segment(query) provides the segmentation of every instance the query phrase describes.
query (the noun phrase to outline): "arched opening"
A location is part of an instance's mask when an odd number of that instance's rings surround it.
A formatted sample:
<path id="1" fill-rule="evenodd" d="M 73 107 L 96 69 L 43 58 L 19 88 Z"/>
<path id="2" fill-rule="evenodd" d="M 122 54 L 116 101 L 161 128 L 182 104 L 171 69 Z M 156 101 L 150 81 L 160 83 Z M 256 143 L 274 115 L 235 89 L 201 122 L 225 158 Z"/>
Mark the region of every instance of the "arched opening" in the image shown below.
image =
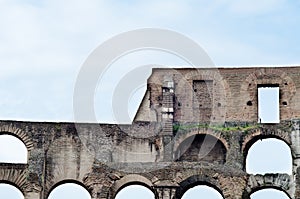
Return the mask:
<path id="1" fill-rule="evenodd" d="M 246 147 L 246 152 L 247 152 L 245 164 L 246 164 L 246 172 L 249 173 L 254 174 L 277 173 L 286 173 L 290 175 L 292 174 L 292 156 L 290 147 L 283 141 L 276 138 L 266 138 L 260 137 L 262 138 L 257 138 L 250 143 Z"/>
<path id="2" fill-rule="evenodd" d="M 277 199 L 290 199 L 290 198 L 285 192 L 272 188 L 266 188 L 264 189 L 263 189 L 256 191 L 250 195 L 250 198 L 253 199 L 264 199 L 268 198 Z"/>
<path id="3" fill-rule="evenodd" d="M 115 199 L 129 199 L 127 198 L 134 199 L 142 199 L 140 198 L 147 199 L 155 199 L 155 194 L 150 189 L 145 186 L 136 184 L 132 184 L 134 185 L 130 185 L 126 186 L 117 192 Z"/>
<path id="4" fill-rule="evenodd" d="M 180 181 L 179 188 L 176 190 L 176 194 L 175 198 L 193 199 L 194 198 L 206 198 L 219 199 L 223 199 L 224 197 L 222 191 L 219 187 L 220 186 L 216 180 L 206 175 L 194 175 L 189 177 L 181 182 Z"/>
<path id="5" fill-rule="evenodd" d="M 23 193 L 16 187 L 12 185 L 5 183 L 0 183 L 0 198 L 18 199 L 24 199 Z"/>
<path id="6" fill-rule="evenodd" d="M 0 135 L 0 162 L 5 163 L 21 163 L 26 164 L 27 162 L 28 157 L 28 152 L 26 147 L 24 143 L 18 138 L 12 135 L 5 134 L 1 134 L 3 135 Z"/>
<path id="7" fill-rule="evenodd" d="M 213 188 L 209 186 L 205 185 L 198 185 L 189 189 L 183 194 L 182 199 L 196 199 L 201 198 L 218 199 L 223 199 L 223 197 L 220 193 L 220 192 Z"/>
<path id="8" fill-rule="evenodd" d="M 206 134 L 198 134 L 191 136 L 184 140 L 179 146 L 175 153 L 175 157 L 177 161 L 186 161 L 191 162 L 204 161 L 214 163 L 224 164 L 226 160 L 226 149 L 222 142 L 220 140 L 213 136 Z"/>
<path id="9" fill-rule="evenodd" d="M 70 182 L 66 182 L 55 187 L 50 193 L 48 197 L 48 199 L 63 199 L 67 198 L 78 199 L 91 199 L 91 195 L 90 194 L 84 186 L 79 184 L 79 183 Z"/>

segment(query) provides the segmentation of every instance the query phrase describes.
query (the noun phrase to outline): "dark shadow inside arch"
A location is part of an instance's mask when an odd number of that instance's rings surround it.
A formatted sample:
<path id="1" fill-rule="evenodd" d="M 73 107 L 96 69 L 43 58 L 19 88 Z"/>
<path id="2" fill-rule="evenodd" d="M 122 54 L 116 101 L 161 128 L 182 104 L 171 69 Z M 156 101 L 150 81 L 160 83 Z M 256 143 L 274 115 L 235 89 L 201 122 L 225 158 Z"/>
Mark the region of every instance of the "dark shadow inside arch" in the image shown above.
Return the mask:
<path id="1" fill-rule="evenodd" d="M 192 176 L 181 182 L 179 187 L 176 191 L 175 199 L 181 199 L 186 192 L 190 189 L 196 186 L 203 185 L 207 186 L 214 189 L 215 190 L 220 193 L 220 195 L 224 198 L 223 192 L 222 191 L 216 184 L 216 182 L 214 182 L 207 176 L 201 176 L 195 175 L 197 176 Z M 200 195 L 199 198 L 201 197 Z"/>
<path id="2" fill-rule="evenodd" d="M 215 137 L 207 134 L 198 134 L 189 137 L 184 140 L 179 146 L 175 152 L 175 160 L 178 161 L 197 162 L 201 161 L 213 163 L 224 164 L 226 160 L 226 152 L 227 152 L 225 147 L 221 141 Z"/>
<path id="3" fill-rule="evenodd" d="M 259 187 L 252 189 L 250 193 L 244 193 L 243 198 L 247 199 L 251 199 L 251 195 L 257 192 L 268 189 L 271 189 L 282 192 L 284 194 L 288 197 L 286 198 L 292 199 L 288 193 L 283 189 L 279 187 L 273 186 L 262 186 L 264 187 Z"/>
<path id="4" fill-rule="evenodd" d="M 49 198 L 50 194 L 57 188 L 62 185 L 69 184 L 73 184 L 78 185 L 84 189 L 89 193 L 90 199 L 91 197 L 91 190 L 87 189 L 89 188 L 87 187 L 82 183 L 78 181 L 69 179 L 65 180 L 64 180 L 57 183 L 53 186 L 50 189 L 47 194 L 47 197 L 45 198 Z"/>
<path id="5" fill-rule="evenodd" d="M 21 194 L 23 198 L 25 198 L 24 195 L 24 193 L 20 187 L 14 183 L 6 180 L 0 180 L 0 186 L 1 184 L 5 185 L 9 185 L 15 188 L 17 189 L 15 190 L 18 190 Z M 3 195 L 0 193 L 0 198 L 3 198 L 1 196 Z"/>
<path id="6" fill-rule="evenodd" d="M 6 140 L 5 143 L 6 144 L 8 145 L 6 150 L 1 151 L 10 154 L 9 157 L 9 158 L 1 156 L 0 159 L 0 163 L 4 163 L 21 164 L 27 164 L 28 162 L 28 149 L 25 142 L 19 137 L 16 135 L 12 133 L 8 132 L 0 132 L 0 142 L 2 142 L 2 139 L 6 139 L 8 138 L 10 140 Z M 15 146 L 16 143 L 19 146 Z M 18 149 L 18 151 L 15 150 Z"/>
<path id="7" fill-rule="evenodd" d="M 275 139 L 279 141 L 281 141 L 286 144 L 286 145 L 289 149 L 290 155 L 291 158 L 292 156 L 292 151 L 290 147 L 289 143 L 287 143 L 287 141 L 280 137 L 275 135 L 258 135 L 256 136 L 246 143 L 243 153 L 244 160 L 243 161 L 243 170 L 246 171 L 247 164 L 247 160 L 249 151 L 254 144 L 260 140 Z M 278 159 L 276 159 L 273 161 L 278 161 Z M 291 163 L 292 165 L 292 162 Z"/>
<path id="8" fill-rule="evenodd" d="M 148 185 L 142 182 L 136 181 L 131 181 L 133 182 L 129 182 L 123 185 L 114 193 L 112 198 L 115 199 L 117 197 L 118 193 L 122 191 L 124 189 L 133 185 L 138 185 L 146 188 L 153 193 L 154 197 L 154 199 L 158 199 L 158 195 L 156 191 L 152 188 L 154 187 L 151 187 Z"/>

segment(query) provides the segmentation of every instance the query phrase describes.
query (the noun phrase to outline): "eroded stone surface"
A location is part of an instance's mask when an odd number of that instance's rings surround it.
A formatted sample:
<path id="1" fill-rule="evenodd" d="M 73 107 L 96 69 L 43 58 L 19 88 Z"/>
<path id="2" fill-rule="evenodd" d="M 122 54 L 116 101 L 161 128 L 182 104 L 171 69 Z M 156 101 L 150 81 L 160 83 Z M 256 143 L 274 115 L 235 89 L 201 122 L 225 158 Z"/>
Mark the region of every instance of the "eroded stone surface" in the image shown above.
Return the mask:
<path id="1" fill-rule="evenodd" d="M 131 125 L 76 123 L 29 122 L 13 121 L 0 121 L 0 133 L 14 135 L 23 141 L 28 151 L 28 164 L 16 164 L 0 163 L 0 180 L 14 184 L 23 192 L 26 199 L 46 199 L 51 191 L 58 185 L 64 182 L 75 182 L 85 187 L 90 193 L 92 198 L 112 199 L 120 189 L 128 184 L 137 183 L 144 185 L 152 190 L 159 199 L 176 199 L 181 197 L 187 189 L 194 185 L 204 184 L 215 188 L 227 199 L 248 199 L 254 191 L 268 187 L 272 187 L 283 191 L 292 198 L 300 198 L 300 182 L 299 178 L 300 154 L 300 135 L 299 131 L 300 117 L 300 92 L 297 92 L 300 87 L 300 67 L 282 67 L 274 68 L 186 69 L 154 69 L 152 74 L 148 80 L 148 88 L 134 121 Z M 281 174 L 249 175 L 245 171 L 245 160 L 248 150 L 256 140 L 270 137 L 284 140 L 290 147 L 293 157 L 293 175 Z M 258 84 L 274 84 L 279 85 L 280 95 L 280 124 L 258 124 L 257 107 L 257 88 Z"/>

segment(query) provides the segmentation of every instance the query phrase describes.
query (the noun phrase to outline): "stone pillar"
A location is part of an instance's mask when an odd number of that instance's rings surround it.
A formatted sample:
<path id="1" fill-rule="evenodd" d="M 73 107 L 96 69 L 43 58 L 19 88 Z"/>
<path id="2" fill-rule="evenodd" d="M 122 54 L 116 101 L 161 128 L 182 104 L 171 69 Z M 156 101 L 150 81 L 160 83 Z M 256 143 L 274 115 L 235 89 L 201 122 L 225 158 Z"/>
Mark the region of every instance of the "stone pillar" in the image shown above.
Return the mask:
<path id="1" fill-rule="evenodd" d="M 97 199 L 98 195 L 98 190 L 97 189 L 93 189 L 91 195 L 91 199 Z"/>
<path id="2" fill-rule="evenodd" d="M 155 189 L 158 195 L 158 199 L 175 199 L 175 196 L 177 187 L 171 186 L 158 186 L 160 187 L 155 187 Z"/>
<path id="3" fill-rule="evenodd" d="M 231 134 L 229 140 L 230 146 L 227 152 L 226 157 L 226 162 L 225 164 L 230 167 L 235 168 L 239 170 L 241 170 L 243 169 L 244 157 L 242 153 L 240 144 L 239 139 L 240 141 L 240 135 L 236 134 Z"/>
<path id="4" fill-rule="evenodd" d="M 168 162 L 173 160 L 173 146 L 172 142 L 173 134 L 173 126 L 174 106 L 174 83 L 172 79 L 173 78 L 166 77 L 165 78 L 162 89 L 162 94 L 163 96 L 161 113 L 162 119 L 161 118 L 163 129 L 161 133 L 163 141 L 164 152 L 163 155 L 163 161 Z"/>
<path id="5" fill-rule="evenodd" d="M 292 120 L 291 123 L 292 123 L 291 132 L 291 144 L 293 160 L 293 172 L 294 178 L 296 182 L 295 187 L 295 198 L 300 198 L 300 120 Z"/>
<path id="6" fill-rule="evenodd" d="M 102 185 L 100 184 L 94 183 L 96 184 L 92 184 L 88 186 L 91 191 L 91 199 L 97 199 L 101 198 L 101 195 L 100 194 L 102 189 Z"/>
<path id="7" fill-rule="evenodd" d="M 27 184 L 24 188 L 24 199 L 40 199 L 41 197 L 42 187 L 39 185 L 35 183 L 31 183 Z"/>
<path id="8" fill-rule="evenodd" d="M 300 165 L 300 120 L 292 120 L 292 129 L 291 133 L 292 151 L 294 158 L 294 165 L 295 165 L 293 169 L 295 173 L 297 169 Z"/>
<path id="9" fill-rule="evenodd" d="M 164 135 L 163 138 L 164 151 L 163 156 L 163 161 L 166 162 L 171 162 L 173 159 L 173 149 L 172 136 Z"/>
<path id="10" fill-rule="evenodd" d="M 243 193 L 246 187 L 247 179 L 247 177 L 245 176 L 231 176 L 220 175 L 218 178 L 221 186 L 221 190 L 223 191 L 224 198 L 227 199 L 242 199 L 243 197 Z"/>
<path id="11" fill-rule="evenodd" d="M 26 192 L 25 195 L 24 199 L 40 199 L 40 193 L 36 192 Z"/>

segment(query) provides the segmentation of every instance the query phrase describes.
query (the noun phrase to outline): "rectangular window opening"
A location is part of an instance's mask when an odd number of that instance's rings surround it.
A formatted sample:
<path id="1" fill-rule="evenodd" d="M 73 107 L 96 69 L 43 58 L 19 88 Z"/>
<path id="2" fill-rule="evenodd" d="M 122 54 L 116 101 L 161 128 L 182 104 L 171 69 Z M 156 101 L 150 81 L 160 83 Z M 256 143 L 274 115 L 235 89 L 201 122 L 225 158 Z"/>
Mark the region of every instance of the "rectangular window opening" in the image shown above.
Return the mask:
<path id="1" fill-rule="evenodd" d="M 280 122 L 279 103 L 279 85 L 277 84 L 261 84 L 263 85 L 258 85 L 258 122 L 261 123 L 278 123 Z"/>
<path id="2" fill-rule="evenodd" d="M 198 122 L 210 121 L 212 115 L 213 105 L 213 80 L 193 80 L 193 107 L 194 117 Z"/>

